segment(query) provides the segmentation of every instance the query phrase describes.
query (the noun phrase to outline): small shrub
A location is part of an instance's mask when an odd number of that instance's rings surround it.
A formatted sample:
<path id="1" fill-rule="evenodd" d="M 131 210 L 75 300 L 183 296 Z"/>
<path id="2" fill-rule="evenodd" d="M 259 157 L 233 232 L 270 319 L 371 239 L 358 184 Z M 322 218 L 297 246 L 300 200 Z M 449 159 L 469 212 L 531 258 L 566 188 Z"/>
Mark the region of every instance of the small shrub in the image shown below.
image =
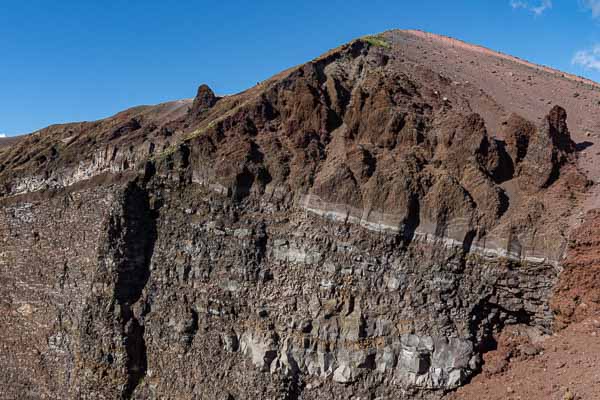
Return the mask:
<path id="1" fill-rule="evenodd" d="M 370 35 L 372 36 L 367 36 L 362 38 L 363 41 L 373 46 L 380 47 L 388 49 L 391 48 L 391 44 L 387 41 L 387 39 L 382 36 L 378 35 Z"/>

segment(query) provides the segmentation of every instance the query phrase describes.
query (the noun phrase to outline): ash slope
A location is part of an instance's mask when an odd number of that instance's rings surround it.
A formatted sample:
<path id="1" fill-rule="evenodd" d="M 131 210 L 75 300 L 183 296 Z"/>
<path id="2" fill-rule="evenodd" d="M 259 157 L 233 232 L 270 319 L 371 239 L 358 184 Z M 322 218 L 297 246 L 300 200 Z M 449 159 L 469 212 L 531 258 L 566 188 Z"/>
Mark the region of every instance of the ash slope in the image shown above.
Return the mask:
<path id="1" fill-rule="evenodd" d="M 554 319 L 550 301 L 562 267 L 570 231 L 593 186 L 585 173 L 589 155 L 580 151 L 593 144 L 597 121 L 586 111 L 600 100 L 596 84 L 441 37 L 411 31 L 392 31 L 352 42 L 234 96 L 219 97 L 202 85 L 194 101 L 131 109 L 107 120 L 51 127 L 20 139 L 16 145 L 0 147 L 1 242 L 0 277 L 7 290 L 1 298 L 5 331 L 0 356 L 7 367 L 0 380 L 7 392 L 34 397 L 63 392 L 74 398 L 213 398 L 216 391 L 228 398 L 344 398 L 351 395 L 436 398 L 465 383 L 481 369 L 481 355 L 506 325 L 527 325 L 544 333 L 552 332 Z"/>

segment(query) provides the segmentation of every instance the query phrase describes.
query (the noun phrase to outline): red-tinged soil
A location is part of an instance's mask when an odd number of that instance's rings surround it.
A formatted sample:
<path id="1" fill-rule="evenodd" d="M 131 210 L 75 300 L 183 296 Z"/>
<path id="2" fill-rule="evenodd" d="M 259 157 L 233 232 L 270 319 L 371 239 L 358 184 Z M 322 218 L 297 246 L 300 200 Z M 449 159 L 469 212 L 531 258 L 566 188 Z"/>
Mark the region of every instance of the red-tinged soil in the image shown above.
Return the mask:
<path id="1" fill-rule="evenodd" d="M 508 328 L 498 337 L 498 348 L 485 354 L 483 372 L 468 385 L 447 397 L 452 400 L 519 399 L 535 400 L 600 399 L 600 372 L 597 367 L 600 363 L 600 210 L 591 210 L 582 219 L 582 224 L 572 232 L 566 259 L 563 264 L 564 269 L 560 276 L 550 303 L 555 315 L 555 335 L 548 337 L 539 337 L 531 330 Z"/>
<path id="2" fill-rule="evenodd" d="M 482 373 L 474 378 L 470 384 L 447 396 L 447 400 L 553 400 L 596 399 L 600 398 L 600 371 L 597 367 L 600 363 L 600 316 L 589 318 L 572 325 L 550 337 L 531 340 L 522 332 L 515 330 L 507 330 L 500 338 L 497 351 L 490 352 L 484 355 L 485 365 Z"/>

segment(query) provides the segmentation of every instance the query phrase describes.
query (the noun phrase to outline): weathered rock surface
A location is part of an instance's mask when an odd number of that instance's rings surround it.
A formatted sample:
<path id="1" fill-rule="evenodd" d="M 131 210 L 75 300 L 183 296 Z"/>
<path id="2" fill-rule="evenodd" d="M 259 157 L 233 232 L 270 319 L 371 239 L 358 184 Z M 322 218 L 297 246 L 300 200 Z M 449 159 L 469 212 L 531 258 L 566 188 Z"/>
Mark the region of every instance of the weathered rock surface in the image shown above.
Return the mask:
<path id="1" fill-rule="evenodd" d="M 202 114 L 207 111 L 215 105 L 218 99 L 217 97 L 207 84 L 203 84 L 199 86 L 196 96 L 188 113 L 188 118 L 191 120 L 196 120 L 201 118 Z"/>
<path id="2" fill-rule="evenodd" d="M 0 360 L 7 366 L 0 374 L 0 388 L 14 398 L 122 398 L 225 399 L 436 398 L 465 383 L 481 369 L 481 354 L 493 345 L 493 335 L 510 324 L 526 324 L 551 333 L 554 318 L 548 302 L 559 277 L 568 231 L 547 226 L 566 222 L 588 182 L 576 166 L 576 148 L 566 124 L 566 110 L 554 106 L 540 125 L 513 114 L 506 122 L 503 141 L 491 133 L 484 117 L 472 109 L 470 92 L 425 66 L 406 62 L 395 32 L 378 37 L 356 40 L 306 64 L 280 74 L 241 94 L 219 98 L 207 86 L 200 86 L 196 100 L 131 110 L 102 121 L 47 128 L 0 150 L 0 269 L 2 324 L 7 334 L 0 338 Z"/>

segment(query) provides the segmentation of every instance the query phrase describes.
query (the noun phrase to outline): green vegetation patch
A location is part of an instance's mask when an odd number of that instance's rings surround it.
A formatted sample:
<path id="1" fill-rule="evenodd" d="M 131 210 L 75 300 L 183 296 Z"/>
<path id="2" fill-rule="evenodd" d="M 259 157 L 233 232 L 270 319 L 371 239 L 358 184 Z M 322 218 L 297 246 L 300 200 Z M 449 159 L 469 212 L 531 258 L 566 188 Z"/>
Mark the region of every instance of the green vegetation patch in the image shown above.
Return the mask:
<path id="1" fill-rule="evenodd" d="M 363 41 L 371 45 L 372 46 L 381 47 L 387 49 L 391 48 L 391 44 L 388 42 L 386 38 L 380 35 L 369 35 L 371 36 L 366 36 L 362 38 Z"/>
<path id="2" fill-rule="evenodd" d="M 174 154 L 177 150 L 179 146 L 178 144 L 173 144 L 168 147 L 162 151 L 154 154 L 150 159 L 150 160 L 157 161 L 161 161 Z"/>

